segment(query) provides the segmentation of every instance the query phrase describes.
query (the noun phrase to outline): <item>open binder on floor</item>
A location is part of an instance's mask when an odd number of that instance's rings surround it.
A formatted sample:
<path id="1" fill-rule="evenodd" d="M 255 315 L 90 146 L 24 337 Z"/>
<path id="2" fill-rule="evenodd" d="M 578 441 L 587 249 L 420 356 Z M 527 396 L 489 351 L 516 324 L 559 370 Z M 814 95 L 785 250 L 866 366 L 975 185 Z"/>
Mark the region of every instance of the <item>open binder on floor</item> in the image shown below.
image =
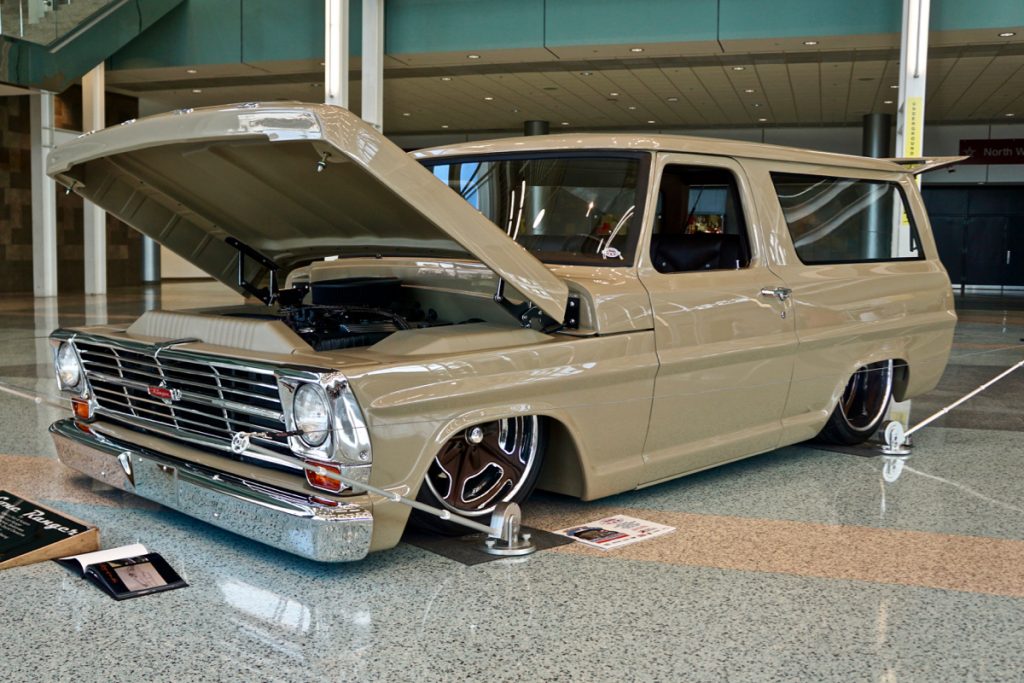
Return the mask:
<path id="1" fill-rule="evenodd" d="M 103 590 L 116 601 L 189 586 L 159 553 L 150 553 L 141 543 L 117 548 L 61 558 L 57 562 L 71 569 Z"/>

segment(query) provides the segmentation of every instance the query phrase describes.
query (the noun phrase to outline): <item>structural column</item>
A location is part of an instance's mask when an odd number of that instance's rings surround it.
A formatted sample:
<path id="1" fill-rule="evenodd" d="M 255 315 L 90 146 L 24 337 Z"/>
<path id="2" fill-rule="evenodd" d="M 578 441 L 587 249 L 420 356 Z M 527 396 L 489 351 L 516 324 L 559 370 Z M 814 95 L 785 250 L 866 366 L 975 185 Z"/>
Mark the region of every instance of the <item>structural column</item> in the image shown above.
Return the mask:
<path id="1" fill-rule="evenodd" d="M 107 290 L 107 252 L 106 213 L 99 207 L 88 201 L 84 201 L 84 254 L 85 294 L 90 295 L 105 294 Z M 86 132 L 105 128 L 105 74 L 103 62 L 82 77 L 83 108 L 83 127 Z"/>
<path id="2" fill-rule="evenodd" d="M 870 206 L 865 233 L 864 256 L 870 259 L 887 258 L 891 252 L 893 220 L 893 209 L 882 203 L 876 202 Z M 892 156 L 890 140 L 892 117 L 884 113 L 864 114 L 862 137 L 862 155 L 875 158 L 886 158 Z"/>
<path id="3" fill-rule="evenodd" d="M 349 23 L 349 0 L 325 0 L 325 85 L 325 103 L 347 108 L 349 97 L 349 47 L 348 43 Z"/>
<path id="4" fill-rule="evenodd" d="M 548 121 L 542 120 L 526 120 L 524 123 L 524 136 L 545 135 L 549 133 L 550 126 Z"/>
<path id="5" fill-rule="evenodd" d="M 382 131 L 383 117 L 383 69 L 384 47 L 384 0 L 363 0 L 362 11 L 362 65 L 361 88 L 362 118 L 379 131 Z"/>
<path id="6" fill-rule="evenodd" d="M 53 94 L 43 91 L 30 94 L 31 143 L 30 159 L 31 173 L 33 284 L 33 292 L 36 297 L 52 297 L 57 295 L 56 197 L 55 184 L 46 174 L 47 157 L 53 146 Z"/>

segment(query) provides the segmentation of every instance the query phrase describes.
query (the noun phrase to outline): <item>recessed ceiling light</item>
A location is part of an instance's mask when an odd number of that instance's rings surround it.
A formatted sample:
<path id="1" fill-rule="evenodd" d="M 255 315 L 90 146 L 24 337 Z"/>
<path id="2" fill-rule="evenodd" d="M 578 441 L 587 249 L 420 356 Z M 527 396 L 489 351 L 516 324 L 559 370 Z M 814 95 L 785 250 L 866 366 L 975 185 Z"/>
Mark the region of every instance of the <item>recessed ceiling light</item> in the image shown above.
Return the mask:
<path id="1" fill-rule="evenodd" d="M 818 41 L 814 40 L 806 40 L 808 41 L 803 41 L 803 45 L 808 46 L 814 46 L 818 45 Z"/>
<path id="2" fill-rule="evenodd" d="M 583 71 L 579 73 L 582 76 L 589 76 L 593 75 L 591 71 Z"/>
<path id="3" fill-rule="evenodd" d="M 637 107 L 634 105 L 630 105 L 626 108 L 629 110 L 636 110 Z"/>
<path id="4" fill-rule="evenodd" d="M 654 124 L 655 122 L 655 120 L 648 120 L 647 123 L 650 124 Z"/>
<path id="5" fill-rule="evenodd" d="M 520 109 L 516 107 L 513 107 L 511 110 L 512 113 L 519 113 L 520 111 Z"/>
<path id="6" fill-rule="evenodd" d="M 742 66 L 733 66 L 732 69 L 734 71 L 744 71 L 746 67 Z"/>
<path id="7" fill-rule="evenodd" d="M 635 53 L 642 53 L 644 50 L 644 48 L 638 47 L 632 47 L 634 48 L 630 48 L 630 52 Z"/>
<path id="8" fill-rule="evenodd" d="M 890 105 L 894 103 L 894 101 L 892 100 L 884 100 L 883 103 L 884 104 Z"/>
<path id="9" fill-rule="evenodd" d="M 493 101 L 495 97 L 491 96 L 485 96 L 483 99 L 486 101 Z"/>
<path id="10" fill-rule="evenodd" d="M 669 102 L 678 102 L 679 100 L 679 98 L 675 96 L 671 96 L 667 98 L 668 103 Z"/>
<path id="11" fill-rule="evenodd" d="M 1015 117 L 1015 113 L 1007 113 L 1003 115 L 1006 117 Z"/>
<path id="12" fill-rule="evenodd" d="M 467 58 L 473 60 L 480 59 L 480 55 L 478 54 L 467 54 Z"/>
<path id="13" fill-rule="evenodd" d="M 1010 31 L 1005 31 L 1007 32 L 1002 32 L 997 35 L 1000 37 L 1005 38 L 1012 37 L 1016 35 L 1016 32 Z"/>
<path id="14" fill-rule="evenodd" d="M 760 108 L 762 105 L 759 103 L 754 103 L 751 105 L 755 108 Z"/>
<path id="15" fill-rule="evenodd" d="M 404 117 L 410 117 L 412 113 L 408 112 L 403 112 L 402 115 Z"/>
<path id="16" fill-rule="evenodd" d="M 610 91 L 609 96 L 614 97 L 618 97 L 620 93 L 616 92 L 611 92 Z"/>
<path id="17" fill-rule="evenodd" d="M 751 88 L 746 88 L 745 90 L 744 88 L 744 93 L 751 94 L 755 93 L 756 91 L 755 89 Z"/>
<path id="18" fill-rule="evenodd" d="M 197 72 L 197 70 L 193 68 L 189 68 L 191 69 L 186 69 L 186 73 L 191 74 L 196 74 Z"/>
<path id="19" fill-rule="evenodd" d="M 767 122 L 768 119 L 766 118 L 760 117 L 762 118 L 757 118 L 758 122 Z"/>
<path id="20" fill-rule="evenodd" d="M 450 76 L 443 76 L 439 79 L 442 81 L 443 81 L 447 82 L 452 80 L 452 77 Z"/>
<path id="21" fill-rule="evenodd" d="M 323 62 L 320 62 L 320 66 L 326 66 L 325 62 L 321 61 Z"/>
<path id="22" fill-rule="evenodd" d="M 201 93 L 202 91 L 202 89 L 196 88 L 197 89 L 192 89 L 192 93 L 197 94 Z"/>
<path id="23" fill-rule="evenodd" d="M 440 127 L 443 129 L 448 129 L 449 127 L 449 125 L 447 124 L 442 124 Z"/>
<path id="24" fill-rule="evenodd" d="M 899 89 L 899 85 L 890 85 L 889 88 L 892 89 Z"/>
<path id="25" fill-rule="evenodd" d="M 567 121 L 562 121 L 560 125 L 564 126 L 568 126 L 571 124 Z"/>

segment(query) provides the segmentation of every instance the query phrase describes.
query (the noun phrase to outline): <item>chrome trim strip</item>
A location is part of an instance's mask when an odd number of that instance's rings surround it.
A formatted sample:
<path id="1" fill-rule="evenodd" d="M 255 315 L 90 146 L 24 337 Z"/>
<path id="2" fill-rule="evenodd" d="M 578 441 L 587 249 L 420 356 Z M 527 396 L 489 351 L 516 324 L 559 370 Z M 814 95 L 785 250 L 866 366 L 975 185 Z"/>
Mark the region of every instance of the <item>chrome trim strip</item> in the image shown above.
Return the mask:
<path id="1" fill-rule="evenodd" d="M 366 556 L 372 537 L 373 518 L 367 497 L 361 496 L 358 502 L 339 502 L 335 505 L 324 504 L 310 497 L 197 465 L 79 428 L 73 419 L 65 419 L 52 424 L 50 429 L 61 463 L 115 487 L 154 501 L 217 526 L 294 554 L 324 562 L 354 561 Z"/>

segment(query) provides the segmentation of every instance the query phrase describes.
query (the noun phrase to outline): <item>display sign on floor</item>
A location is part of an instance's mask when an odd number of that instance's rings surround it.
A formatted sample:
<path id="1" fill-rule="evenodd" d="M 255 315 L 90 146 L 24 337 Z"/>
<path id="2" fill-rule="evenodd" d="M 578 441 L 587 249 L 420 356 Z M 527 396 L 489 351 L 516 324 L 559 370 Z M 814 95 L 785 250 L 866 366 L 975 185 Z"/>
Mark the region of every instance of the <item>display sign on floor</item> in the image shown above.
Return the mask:
<path id="1" fill-rule="evenodd" d="M 94 550 L 99 547 L 99 533 L 97 528 L 87 523 L 62 514 L 7 491 L 0 490 L 0 569 L 4 569 Z"/>
<path id="2" fill-rule="evenodd" d="M 625 515 L 615 515 L 581 525 L 571 527 L 554 532 L 574 539 L 586 545 L 607 550 L 658 537 L 675 531 L 675 527 L 660 524 Z"/>
<path id="3" fill-rule="evenodd" d="M 140 544 L 126 546 L 58 559 L 59 563 L 74 570 L 83 578 L 91 582 L 116 600 L 121 600 L 189 586 L 160 554 L 150 552 Z"/>

